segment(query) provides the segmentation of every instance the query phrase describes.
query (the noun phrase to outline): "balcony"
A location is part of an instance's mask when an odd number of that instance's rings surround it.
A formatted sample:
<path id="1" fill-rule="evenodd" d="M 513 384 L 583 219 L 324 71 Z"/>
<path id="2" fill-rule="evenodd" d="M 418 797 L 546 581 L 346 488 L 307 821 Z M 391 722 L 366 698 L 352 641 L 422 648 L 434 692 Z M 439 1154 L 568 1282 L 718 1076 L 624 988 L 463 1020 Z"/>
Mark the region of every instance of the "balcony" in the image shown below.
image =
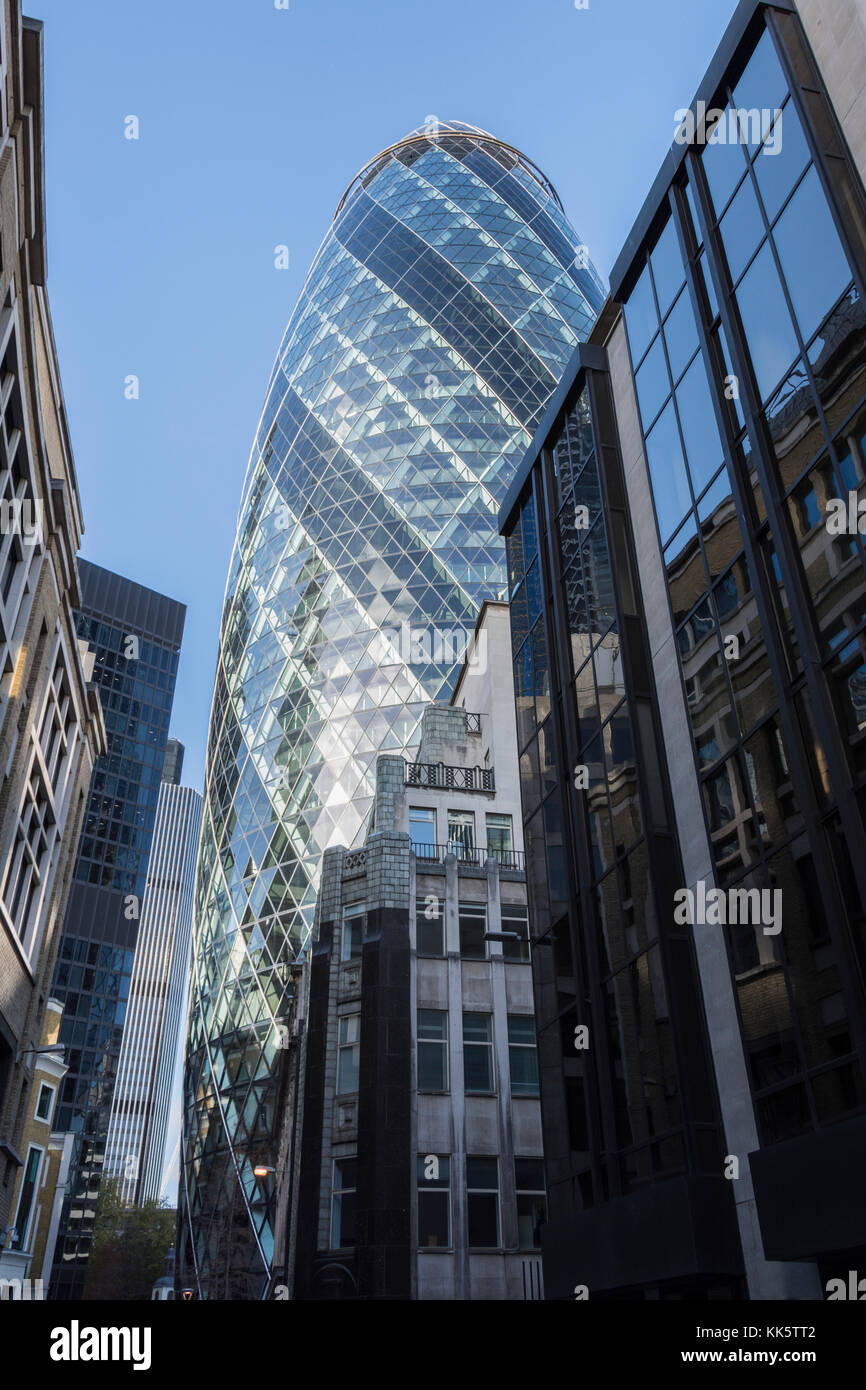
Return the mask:
<path id="1" fill-rule="evenodd" d="M 444 862 L 446 855 L 453 855 L 457 858 L 459 865 L 484 868 L 488 859 L 494 859 L 503 870 L 521 872 L 525 871 L 525 854 L 521 851 L 507 850 L 496 848 L 467 846 L 458 841 L 452 841 L 445 844 L 434 844 L 413 841 L 410 846 L 421 868 L 424 861 L 440 864 Z"/>
<path id="2" fill-rule="evenodd" d="M 443 764 L 415 763 L 405 762 L 404 785 L 408 787 L 458 791 L 494 793 L 495 789 L 494 772 L 492 768 L 451 766 Z"/>

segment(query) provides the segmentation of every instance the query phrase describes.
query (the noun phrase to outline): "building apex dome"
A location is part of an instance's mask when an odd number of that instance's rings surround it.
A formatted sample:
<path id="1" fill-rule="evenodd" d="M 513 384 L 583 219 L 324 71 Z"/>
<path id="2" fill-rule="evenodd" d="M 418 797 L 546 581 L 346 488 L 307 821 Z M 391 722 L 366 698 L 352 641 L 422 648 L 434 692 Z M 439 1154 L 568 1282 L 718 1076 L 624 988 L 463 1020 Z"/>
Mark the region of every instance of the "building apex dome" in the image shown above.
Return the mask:
<path id="1" fill-rule="evenodd" d="M 427 115 L 425 122 L 391 145 L 382 150 L 363 165 L 343 193 L 335 212 L 335 218 L 339 215 L 350 193 L 360 184 L 365 185 L 394 153 L 408 145 L 435 142 L 441 139 L 465 138 L 475 144 L 489 143 L 510 154 L 531 176 L 563 212 L 563 207 L 555 187 L 539 167 L 520 150 L 479 127 L 458 120 L 442 120 L 434 115 Z"/>

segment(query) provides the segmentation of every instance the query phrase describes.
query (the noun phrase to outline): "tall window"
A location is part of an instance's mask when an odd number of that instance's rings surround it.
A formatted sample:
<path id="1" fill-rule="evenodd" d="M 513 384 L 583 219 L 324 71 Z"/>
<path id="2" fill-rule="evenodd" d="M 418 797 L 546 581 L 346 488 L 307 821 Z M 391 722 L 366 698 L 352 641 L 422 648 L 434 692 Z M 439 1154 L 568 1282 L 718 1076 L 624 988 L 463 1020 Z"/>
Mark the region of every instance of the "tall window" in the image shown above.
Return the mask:
<path id="1" fill-rule="evenodd" d="M 501 909 L 502 932 L 516 933 L 516 939 L 510 939 L 503 942 L 503 955 L 507 960 L 526 962 L 530 960 L 528 917 L 528 906 L 524 904 L 502 902 Z"/>
<path id="2" fill-rule="evenodd" d="M 362 942 L 365 917 L 365 909 L 347 908 L 344 915 L 342 931 L 341 954 L 341 961 L 347 961 L 360 958 L 362 954 Z"/>
<path id="3" fill-rule="evenodd" d="M 515 1015 L 508 1015 L 509 1057 L 512 1094 L 516 1096 L 537 1096 L 539 1092 L 539 1084 L 535 1025 L 533 1016 Z"/>
<path id="4" fill-rule="evenodd" d="M 492 1015 L 476 1012 L 464 1012 L 463 1020 L 464 1089 L 467 1094 L 491 1094 L 494 1090 L 494 1079 L 492 1045 Z"/>
<path id="5" fill-rule="evenodd" d="M 416 939 L 418 955 L 440 957 L 445 956 L 444 899 L 431 894 L 416 897 Z"/>
<path id="6" fill-rule="evenodd" d="M 475 819 L 474 812 L 449 810 L 447 814 L 448 818 L 448 850 L 461 858 L 472 858 L 475 847 Z"/>
<path id="7" fill-rule="evenodd" d="M 357 1159 L 353 1157 L 335 1160 L 333 1179 L 331 1233 L 331 1248 L 335 1249 L 354 1246 L 356 1242 L 356 1207 Z"/>
<path id="8" fill-rule="evenodd" d="M 483 960 L 487 958 L 487 944 L 485 940 L 485 934 L 487 930 L 487 910 L 486 903 L 475 903 L 459 902 L 460 953 L 462 958 Z"/>
<path id="9" fill-rule="evenodd" d="M 13 927 L 26 949 L 31 948 L 37 915 L 36 910 L 49 867 L 51 854 L 56 837 L 56 825 L 52 809 L 50 792 L 33 751 L 31 771 L 24 789 L 23 802 L 19 814 L 14 843 L 2 894 L 3 902 Z"/>
<path id="10" fill-rule="evenodd" d="M 44 1083 L 41 1086 L 35 1114 L 37 1119 L 44 1121 L 49 1121 L 51 1117 L 51 1113 L 52 1103 L 56 1088 Z"/>
<path id="11" fill-rule="evenodd" d="M 419 1155 L 417 1175 L 418 1203 L 418 1248 L 448 1248 L 451 1243 L 450 1220 L 450 1157 L 446 1155 Z"/>
<path id="12" fill-rule="evenodd" d="M 436 831 L 436 811 L 432 808 L 409 807 L 409 830 L 412 847 L 417 857 L 435 859 Z"/>
<path id="13" fill-rule="evenodd" d="M 62 792 L 63 776 L 75 729 L 75 711 L 69 688 L 69 681 L 62 646 L 58 651 L 47 693 L 45 706 L 39 728 L 39 743 L 49 783 L 56 794 Z"/>
<path id="14" fill-rule="evenodd" d="M 358 1091 L 359 1081 L 360 1038 L 360 1013 L 343 1016 L 338 1020 L 339 1028 L 337 1094 L 346 1094 Z"/>
<path id="15" fill-rule="evenodd" d="M 478 1248 L 497 1248 L 500 1244 L 498 1161 L 496 1157 L 466 1157 L 467 1187 L 468 1246 Z"/>
<path id="16" fill-rule="evenodd" d="M 542 1158 L 515 1158 L 515 1181 L 517 1201 L 518 1231 L 518 1244 L 520 1249 L 540 1249 L 540 1227 L 545 1222 L 547 1210 L 543 1162 Z"/>
<path id="17" fill-rule="evenodd" d="M 418 1069 L 418 1087 L 420 1091 L 444 1092 L 448 1090 L 448 1066 L 447 1011 L 419 1009 L 417 1015 L 418 1040 L 417 1045 Z"/>
<path id="18" fill-rule="evenodd" d="M 32 1145 L 28 1151 L 20 1193 L 12 1243 L 12 1249 L 23 1250 L 25 1246 L 30 1216 L 37 1184 L 43 1149 Z"/>
<path id="19" fill-rule="evenodd" d="M 488 813 L 486 816 L 487 850 L 489 856 L 495 858 L 503 866 L 510 867 L 512 863 L 513 840 L 512 833 L 512 816 L 503 814 Z"/>

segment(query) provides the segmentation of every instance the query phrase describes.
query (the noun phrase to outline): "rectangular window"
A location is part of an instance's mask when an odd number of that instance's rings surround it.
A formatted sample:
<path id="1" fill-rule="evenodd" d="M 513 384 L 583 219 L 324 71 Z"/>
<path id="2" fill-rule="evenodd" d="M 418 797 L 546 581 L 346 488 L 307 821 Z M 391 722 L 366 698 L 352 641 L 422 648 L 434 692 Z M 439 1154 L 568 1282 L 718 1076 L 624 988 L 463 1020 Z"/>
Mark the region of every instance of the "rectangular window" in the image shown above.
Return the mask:
<path id="1" fill-rule="evenodd" d="M 533 1016 L 515 1015 L 508 1015 L 509 1058 L 512 1094 L 516 1096 L 538 1096 L 539 1086 L 535 1025 Z"/>
<path id="2" fill-rule="evenodd" d="M 474 812 L 449 810 L 447 814 L 448 820 L 448 846 L 449 852 L 456 854 L 458 858 L 467 859 L 473 858 L 475 846 L 475 819 Z"/>
<path id="3" fill-rule="evenodd" d="M 334 1166 L 332 1197 L 331 1248 L 336 1249 L 354 1246 L 356 1241 L 355 1216 L 356 1204 L 357 1158 L 335 1159 Z"/>
<path id="4" fill-rule="evenodd" d="M 418 1247 L 426 1249 L 447 1248 L 451 1245 L 450 1222 L 450 1158 L 446 1155 L 418 1155 L 417 1187 L 418 1191 Z"/>
<path id="5" fill-rule="evenodd" d="M 337 1094 L 341 1095 L 358 1091 L 359 1079 L 360 1035 L 360 1013 L 356 1013 L 339 1018 L 338 1072 L 337 1077 Z"/>
<path id="6" fill-rule="evenodd" d="M 507 960 L 525 962 L 530 960 L 528 910 L 527 904 L 502 902 L 501 908 L 502 933 L 515 933 L 517 938 L 504 941 L 502 947 L 503 955 Z"/>
<path id="7" fill-rule="evenodd" d="M 417 857 L 436 859 L 436 809 L 428 808 L 409 807 L 409 830 L 412 847 Z"/>
<path id="8" fill-rule="evenodd" d="M 43 1121 L 50 1121 L 51 1113 L 52 1103 L 55 1092 L 55 1088 L 43 1083 L 40 1088 L 39 1096 L 36 1109 L 36 1118 Z"/>
<path id="9" fill-rule="evenodd" d="M 12 1241 L 12 1249 L 24 1250 L 43 1150 L 31 1145 L 26 1159 Z"/>
<path id="10" fill-rule="evenodd" d="M 540 1249 L 540 1228 L 546 1220 L 546 1199 L 543 1160 L 539 1158 L 515 1158 L 515 1182 L 517 1201 L 518 1229 L 518 1245 L 521 1250 Z"/>
<path id="11" fill-rule="evenodd" d="M 441 957 L 445 956 L 444 900 L 432 894 L 416 897 L 416 939 L 418 955 Z"/>
<path id="12" fill-rule="evenodd" d="M 475 810 L 449 810 L 448 817 L 448 852 L 457 855 L 457 859 L 473 859 L 475 851 Z"/>
<path id="13" fill-rule="evenodd" d="M 444 1092 L 448 1090 L 448 1066 L 447 1011 L 419 1009 L 417 1014 L 418 1091 Z"/>
<path id="14" fill-rule="evenodd" d="M 460 902 L 458 909 L 459 915 L 460 953 L 462 958 L 482 960 L 487 959 L 487 944 L 485 940 L 485 934 L 487 930 L 487 912 L 486 903 L 472 903 Z"/>
<path id="15" fill-rule="evenodd" d="M 362 954 L 362 942 L 365 919 L 365 911 L 352 908 L 345 911 L 343 920 L 341 950 L 341 958 L 343 962 L 360 958 Z"/>
<path id="16" fill-rule="evenodd" d="M 463 1020 L 464 1089 L 467 1094 L 492 1094 L 494 1090 L 493 1055 L 492 1050 L 492 1015 L 476 1012 L 464 1012 Z"/>
<path id="17" fill-rule="evenodd" d="M 466 1157 L 467 1181 L 468 1244 L 470 1248 L 496 1248 L 500 1245 L 499 1222 L 499 1196 L 498 1161 L 496 1157 Z"/>
<path id="18" fill-rule="evenodd" d="M 486 818 L 487 844 L 487 852 L 489 857 L 495 858 L 502 867 L 514 867 L 513 851 L 512 820 L 511 815 L 487 813 Z"/>

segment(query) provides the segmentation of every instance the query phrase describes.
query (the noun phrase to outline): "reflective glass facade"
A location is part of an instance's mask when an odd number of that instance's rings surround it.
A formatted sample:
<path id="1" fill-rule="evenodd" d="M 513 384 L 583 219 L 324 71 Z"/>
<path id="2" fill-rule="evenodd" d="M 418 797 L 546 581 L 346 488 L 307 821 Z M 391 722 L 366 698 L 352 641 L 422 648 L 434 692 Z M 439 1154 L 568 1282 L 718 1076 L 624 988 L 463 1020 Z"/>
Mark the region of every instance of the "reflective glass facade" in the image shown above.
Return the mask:
<path id="1" fill-rule="evenodd" d="M 585 1283 L 595 1297 L 609 1295 L 616 1280 L 608 1248 L 631 1254 L 635 1239 L 665 1247 L 671 1289 L 689 1287 L 695 1298 L 731 1297 L 742 1289 L 730 1185 L 721 1176 L 723 1144 L 708 1044 L 700 1006 L 698 975 L 688 928 L 674 925 L 666 908 L 682 879 L 647 639 L 638 604 L 637 567 L 630 541 L 612 400 L 604 353 L 591 346 L 581 351 L 581 368 L 547 437 L 532 446 L 528 479 L 505 519 L 524 835 L 533 944 L 532 957 L 549 1217 L 543 1240 L 547 1297 L 573 1297 L 574 1285 Z M 678 1210 L 676 1229 L 670 1229 L 670 1193 Z M 700 1244 L 702 1266 L 691 1257 Z"/>
<path id="2" fill-rule="evenodd" d="M 329 845 L 358 843 L 372 802 L 374 755 L 412 747 L 425 701 L 447 698 L 481 602 L 505 587 L 504 547 L 498 535 L 497 509 L 566 364 L 604 299 L 601 284 L 547 181 L 526 159 L 477 129 L 451 122 L 432 131 L 417 131 L 367 165 L 344 196 L 291 318 L 273 371 L 247 474 L 227 588 L 213 705 L 197 894 L 195 964 L 188 1061 L 186 1171 L 195 1262 L 202 1291 L 224 1297 L 226 1221 L 231 1220 L 237 1293 L 254 1293 L 271 1256 L 271 1192 L 251 1174 L 250 1151 L 269 1131 L 278 1020 L 286 1015 L 287 965 L 304 945 L 310 928 L 321 854 Z M 240 1253 L 238 1230 L 246 1222 L 248 1248 Z"/>
<path id="3" fill-rule="evenodd" d="M 507 538 L 524 818 L 551 1222 L 542 1238 L 547 1296 L 568 1298 L 584 1282 L 592 1297 L 822 1299 L 828 1281 L 863 1263 L 866 1237 L 860 1177 L 866 1157 L 866 798 L 864 668 L 866 649 L 866 549 L 858 512 L 866 479 L 866 312 L 866 191 L 797 14 L 786 5 L 741 5 L 695 100 L 722 117 L 672 153 L 611 274 L 611 300 L 557 396 L 561 413 L 523 462 L 501 516 Z"/>
<path id="4" fill-rule="evenodd" d="M 866 770 L 866 552 L 860 532 L 836 534 L 827 523 L 832 499 L 847 499 L 866 479 L 866 392 L 862 378 L 866 322 L 854 240 L 847 253 L 832 210 L 833 172 L 820 159 L 827 141 L 819 129 L 807 134 L 803 95 L 784 73 L 785 39 L 797 40 L 786 19 L 777 45 L 769 28 L 761 31 L 751 58 L 724 89 L 732 108 L 778 112 L 766 139 L 707 145 L 688 154 L 681 178 L 670 191 L 668 221 L 641 258 L 646 262 L 625 302 L 625 316 L 676 641 L 717 884 L 732 888 L 779 890 L 784 904 L 783 929 L 775 936 L 747 926 L 727 926 L 726 936 L 761 1143 L 770 1146 L 866 1109 L 863 1061 L 864 903 L 857 889 L 850 850 L 863 842 L 863 825 L 847 790 L 854 785 L 862 813 Z"/>
<path id="5" fill-rule="evenodd" d="M 83 1294 L 130 987 L 140 914 L 145 889 L 185 615 L 181 604 L 80 559 L 82 606 L 76 617 L 78 636 L 95 651 L 93 680 L 98 686 L 106 724 L 108 752 L 98 759 L 92 777 L 68 909 L 51 993 L 64 1004 L 59 1040 L 66 1045 L 67 1071 L 55 1111 L 56 1128 L 75 1132 L 77 1139 L 56 1247 L 50 1296 L 74 1300 Z"/>

